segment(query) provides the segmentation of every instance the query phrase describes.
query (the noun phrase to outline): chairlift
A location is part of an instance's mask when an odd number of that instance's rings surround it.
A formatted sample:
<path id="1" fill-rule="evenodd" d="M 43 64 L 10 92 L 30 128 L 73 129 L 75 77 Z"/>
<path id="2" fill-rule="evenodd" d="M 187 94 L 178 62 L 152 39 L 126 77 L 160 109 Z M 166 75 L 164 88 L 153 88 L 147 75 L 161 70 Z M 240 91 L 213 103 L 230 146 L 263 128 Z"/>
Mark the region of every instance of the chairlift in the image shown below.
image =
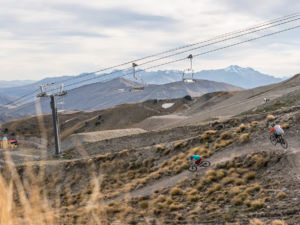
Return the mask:
<path id="1" fill-rule="evenodd" d="M 193 55 L 191 54 L 186 58 L 190 59 L 190 68 L 187 69 L 183 71 L 182 78 L 183 82 L 188 83 L 194 83 L 195 81 L 193 77 L 194 75 L 194 71 L 192 67 L 192 63 Z"/>
<path id="2" fill-rule="evenodd" d="M 139 66 L 135 63 L 132 63 L 133 73 L 133 77 L 138 83 L 135 84 L 135 87 L 131 88 L 130 91 L 131 92 L 143 91 L 145 87 L 144 83 L 142 79 L 143 78 L 138 78 L 136 75 L 136 66 Z"/>
<path id="3" fill-rule="evenodd" d="M 60 96 L 57 97 L 56 105 L 57 103 L 58 112 L 62 113 L 62 112 L 66 111 L 64 109 L 64 95 Z"/>

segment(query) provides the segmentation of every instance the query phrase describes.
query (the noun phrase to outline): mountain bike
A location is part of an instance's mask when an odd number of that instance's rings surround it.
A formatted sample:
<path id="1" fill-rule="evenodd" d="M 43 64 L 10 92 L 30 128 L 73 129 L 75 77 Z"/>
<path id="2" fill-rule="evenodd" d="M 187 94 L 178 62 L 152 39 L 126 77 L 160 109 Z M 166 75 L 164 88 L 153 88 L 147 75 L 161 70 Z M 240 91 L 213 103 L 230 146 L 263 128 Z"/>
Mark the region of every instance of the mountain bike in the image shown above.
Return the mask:
<path id="1" fill-rule="evenodd" d="M 278 135 L 276 138 L 275 134 L 271 134 L 270 136 L 270 140 L 273 145 L 277 145 L 275 144 L 280 143 L 283 148 L 286 149 L 288 148 L 288 144 L 286 140 L 281 136 L 283 135 Z"/>
<path id="2" fill-rule="evenodd" d="M 190 166 L 189 166 L 188 170 L 193 172 L 197 170 L 197 167 L 208 167 L 212 164 L 210 162 L 206 160 L 202 160 L 199 164 L 197 164 L 193 161 L 190 162 Z"/>

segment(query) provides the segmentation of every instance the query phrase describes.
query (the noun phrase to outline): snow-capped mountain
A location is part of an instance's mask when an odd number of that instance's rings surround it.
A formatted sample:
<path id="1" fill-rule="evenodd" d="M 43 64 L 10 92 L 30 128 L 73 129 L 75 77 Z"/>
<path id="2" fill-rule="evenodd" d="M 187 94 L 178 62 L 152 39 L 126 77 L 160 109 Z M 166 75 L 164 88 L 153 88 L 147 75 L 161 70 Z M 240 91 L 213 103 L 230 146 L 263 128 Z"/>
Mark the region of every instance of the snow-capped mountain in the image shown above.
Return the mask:
<path id="1" fill-rule="evenodd" d="M 204 79 L 221 82 L 225 82 L 234 85 L 239 86 L 245 88 L 252 88 L 280 82 L 285 79 L 281 78 L 277 78 L 273 76 L 261 73 L 260 72 L 248 67 L 247 68 L 243 68 L 235 65 L 236 66 L 230 66 L 224 69 L 212 70 L 205 70 L 195 73 L 195 77 L 199 79 Z"/>

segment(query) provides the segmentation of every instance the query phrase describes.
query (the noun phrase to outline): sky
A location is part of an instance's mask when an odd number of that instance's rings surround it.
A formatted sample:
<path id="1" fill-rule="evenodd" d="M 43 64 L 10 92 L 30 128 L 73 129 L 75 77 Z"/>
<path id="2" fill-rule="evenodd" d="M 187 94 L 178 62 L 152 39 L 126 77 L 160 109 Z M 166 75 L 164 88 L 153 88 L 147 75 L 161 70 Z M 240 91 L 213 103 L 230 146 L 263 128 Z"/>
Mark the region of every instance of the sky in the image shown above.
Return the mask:
<path id="1" fill-rule="evenodd" d="M 78 75 L 82 73 L 95 71 L 163 51 L 193 43 L 203 41 L 221 34 L 256 25 L 266 21 L 300 11 L 300 0 L 246 0 L 127 0 L 71 0 L 0 0 L 0 80 L 39 80 L 43 78 L 66 75 Z M 195 70 L 226 68 L 230 65 L 238 65 L 244 67 L 251 67 L 261 72 L 279 77 L 295 75 L 300 72 L 300 28 L 241 45 L 204 55 L 194 58 L 193 64 Z M 300 20 L 276 28 L 231 41 L 190 52 L 197 54 L 240 41 L 294 26 L 300 25 Z M 188 60 L 154 69 L 175 69 L 182 70 L 189 67 Z M 162 62 L 187 56 L 187 53 Z"/>

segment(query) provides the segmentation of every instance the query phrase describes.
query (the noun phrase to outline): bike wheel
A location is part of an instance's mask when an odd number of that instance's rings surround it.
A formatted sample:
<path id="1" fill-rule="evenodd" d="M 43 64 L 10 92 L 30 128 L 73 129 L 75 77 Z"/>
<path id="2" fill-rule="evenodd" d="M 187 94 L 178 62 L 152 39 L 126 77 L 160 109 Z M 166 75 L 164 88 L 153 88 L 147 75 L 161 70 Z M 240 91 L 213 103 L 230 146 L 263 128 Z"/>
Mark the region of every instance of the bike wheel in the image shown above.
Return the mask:
<path id="1" fill-rule="evenodd" d="M 201 164 L 202 167 L 208 167 L 212 164 L 208 161 L 203 161 Z"/>
<path id="2" fill-rule="evenodd" d="M 276 145 L 277 144 L 277 140 L 275 136 L 276 135 L 270 135 L 270 140 L 273 145 Z"/>
<path id="3" fill-rule="evenodd" d="M 191 165 L 190 164 L 189 171 L 194 172 L 197 170 L 197 166 L 193 165 Z"/>
<path id="4" fill-rule="evenodd" d="M 281 138 L 280 142 L 282 147 L 285 149 L 289 148 L 288 147 L 288 144 L 286 140 L 283 138 Z"/>

